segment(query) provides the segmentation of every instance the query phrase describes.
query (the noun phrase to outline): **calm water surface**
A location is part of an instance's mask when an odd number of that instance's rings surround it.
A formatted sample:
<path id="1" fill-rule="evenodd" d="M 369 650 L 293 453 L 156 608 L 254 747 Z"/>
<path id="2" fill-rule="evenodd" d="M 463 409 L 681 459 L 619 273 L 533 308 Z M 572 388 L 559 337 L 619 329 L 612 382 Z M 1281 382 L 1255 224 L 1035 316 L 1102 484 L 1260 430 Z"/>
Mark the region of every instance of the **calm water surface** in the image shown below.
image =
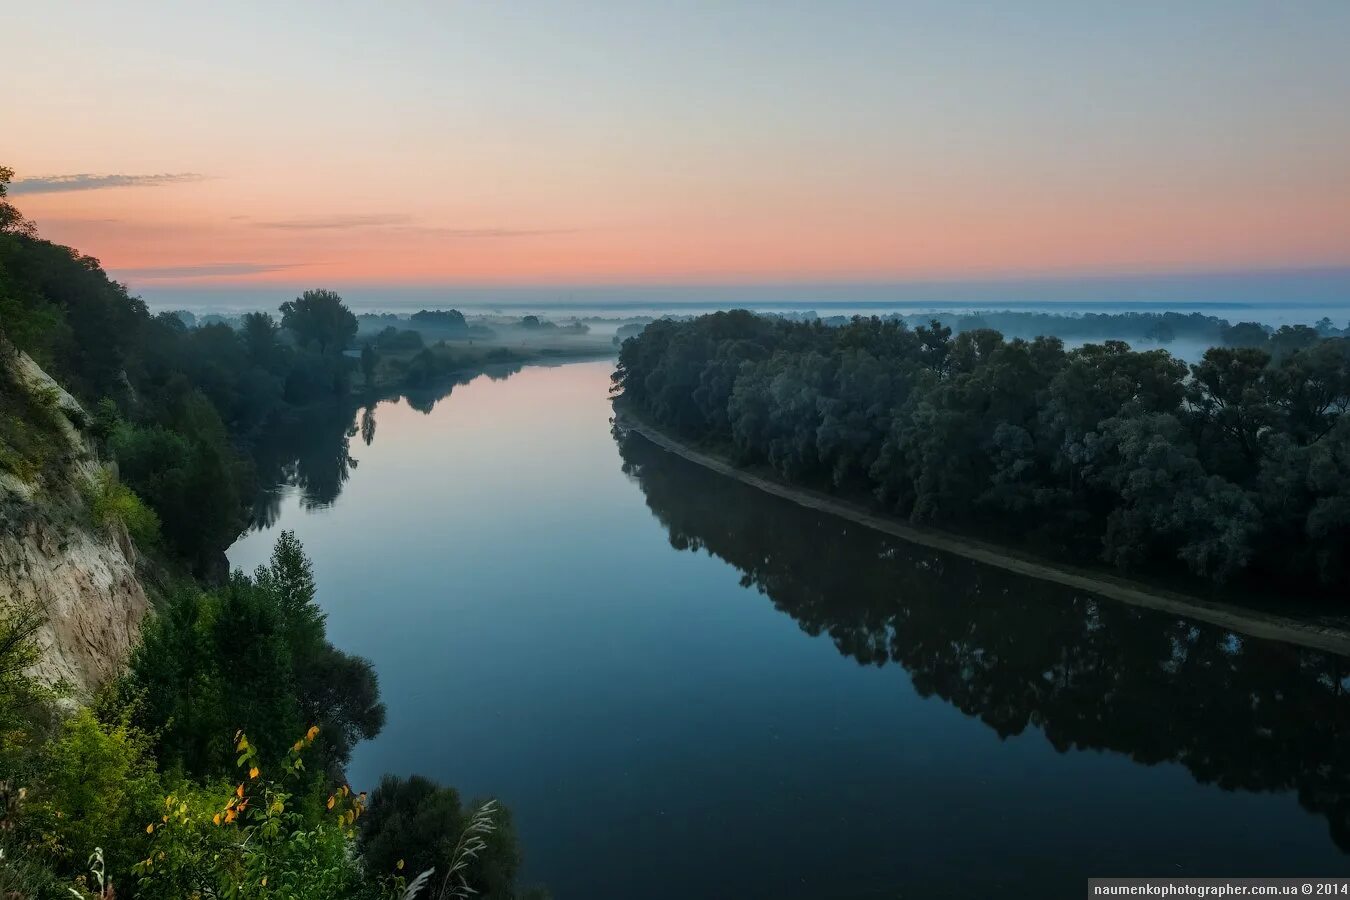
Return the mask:
<path id="1" fill-rule="evenodd" d="M 557 898 L 990 896 L 1000 886 L 1019 896 L 1081 896 L 1088 875 L 1306 875 L 1350 872 L 1350 665 L 1343 659 L 1096 599 L 895 541 L 761 493 L 664 453 L 639 438 L 610 432 L 608 361 L 524 370 L 359 410 L 322 412 L 280 434 L 263 458 L 277 488 L 258 502 L 259 527 L 230 549 L 232 564 L 249 569 L 265 559 L 279 528 L 295 529 L 313 559 L 333 643 L 374 660 L 390 715 L 382 736 L 357 748 L 349 776 L 366 789 L 385 771 L 431 775 L 472 796 L 496 795 L 512 808 L 525 853 L 525 881 L 544 883 Z"/>

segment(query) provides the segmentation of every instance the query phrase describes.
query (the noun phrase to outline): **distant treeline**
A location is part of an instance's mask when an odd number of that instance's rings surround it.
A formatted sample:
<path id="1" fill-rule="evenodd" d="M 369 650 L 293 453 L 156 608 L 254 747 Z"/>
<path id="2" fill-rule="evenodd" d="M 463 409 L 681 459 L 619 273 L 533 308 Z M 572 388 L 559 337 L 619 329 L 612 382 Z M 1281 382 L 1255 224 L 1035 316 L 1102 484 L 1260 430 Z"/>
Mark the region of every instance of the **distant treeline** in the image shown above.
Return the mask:
<path id="1" fill-rule="evenodd" d="M 958 333 L 975 330 L 994 329 L 1009 337 L 1030 338 L 1043 335 L 1052 335 L 1071 341 L 1116 339 L 1165 345 L 1177 339 L 1218 346 L 1255 346 L 1282 345 L 1301 346 L 1319 337 L 1350 336 L 1350 326 L 1340 330 L 1325 316 L 1312 326 L 1302 325 L 1286 326 L 1276 329 L 1261 323 L 1248 321 L 1232 324 L 1228 320 L 1198 313 L 1154 312 L 1091 313 L 1073 314 L 1033 311 L 993 310 L 965 313 L 938 313 L 894 314 L 881 317 L 889 321 L 903 321 L 912 328 L 936 321 Z M 825 325 L 838 326 L 847 325 L 852 319 L 844 315 L 819 318 Z M 803 315 L 780 315 L 776 317 L 792 321 L 810 321 L 816 319 L 815 313 Z"/>
<path id="2" fill-rule="evenodd" d="M 1213 347 L 1190 368 L 1161 349 L 1139 352 L 1116 340 L 1067 351 L 1058 337 L 1009 340 L 990 328 L 956 334 L 939 322 L 910 329 L 904 322 L 859 317 L 842 326 L 782 321 L 733 310 L 683 322 L 657 321 L 623 344 L 614 381 L 624 400 L 643 416 L 689 438 L 724 446 L 743 463 L 768 465 L 787 481 L 872 494 L 889 510 L 912 519 L 1033 542 L 1043 550 L 1079 560 L 1101 559 L 1123 570 L 1158 572 L 1183 567 L 1217 583 L 1239 576 L 1307 587 L 1343 585 L 1350 533 L 1350 338 L 1320 336 L 1304 326 L 1262 335 L 1261 346 Z"/>

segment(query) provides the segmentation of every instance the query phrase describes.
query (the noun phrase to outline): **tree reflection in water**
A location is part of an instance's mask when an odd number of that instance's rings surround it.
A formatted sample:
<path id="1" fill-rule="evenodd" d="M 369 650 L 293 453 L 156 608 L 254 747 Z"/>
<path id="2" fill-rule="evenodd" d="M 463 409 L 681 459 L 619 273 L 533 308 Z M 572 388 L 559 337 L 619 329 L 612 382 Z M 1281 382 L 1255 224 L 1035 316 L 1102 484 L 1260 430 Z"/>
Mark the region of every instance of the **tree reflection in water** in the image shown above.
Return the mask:
<path id="1" fill-rule="evenodd" d="M 811 635 L 828 635 L 841 653 L 867 665 L 902 665 L 922 695 L 938 697 L 1007 737 L 1035 727 L 1062 753 L 1077 749 L 1113 750 L 1145 766 L 1170 761 L 1184 765 L 1197 781 L 1243 791 L 1296 791 L 1301 805 L 1327 819 L 1334 842 L 1350 853 L 1350 663 L 1334 654 L 1234 634 L 1217 627 L 1105 600 L 900 541 L 846 521 L 802 508 L 665 452 L 635 433 L 615 429 L 624 471 L 637 482 L 674 548 L 718 556 L 742 572 L 742 585 L 756 588 Z"/>
<path id="2" fill-rule="evenodd" d="M 317 405 L 271 425 L 250 451 L 260 488 L 251 507 L 250 530 L 262 530 L 277 524 L 281 499 L 287 489 L 298 489 L 302 506 L 306 509 L 324 508 L 334 504 L 359 461 L 351 452 L 351 439 L 359 434 L 364 444 L 370 446 L 375 438 L 378 405 L 403 400 L 414 410 L 428 415 L 439 402 L 450 396 L 454 388 L 482 377 L 503 381 L 520 370 L 520 364 L 495 365 L 488 371 L 463 373 L 429 387 L 388 394 L 364 401 Z"/>

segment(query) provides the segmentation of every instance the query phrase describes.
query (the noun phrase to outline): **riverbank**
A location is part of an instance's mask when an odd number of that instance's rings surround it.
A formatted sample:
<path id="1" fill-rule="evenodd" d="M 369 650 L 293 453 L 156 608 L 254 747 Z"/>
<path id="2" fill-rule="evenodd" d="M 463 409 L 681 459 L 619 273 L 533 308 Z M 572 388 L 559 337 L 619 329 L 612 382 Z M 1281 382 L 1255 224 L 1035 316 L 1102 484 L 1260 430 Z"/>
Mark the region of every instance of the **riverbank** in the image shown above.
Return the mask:
<path id="1" fill-rule="evenodd" d="M 799 505 L 835 516 L 908 542 L 949 553 L 1026 576 L 1046 580 L 1134 606 L 1200 620 L 1251 637 L 1281 641 L 1350 657 L 1350 622 L 1307 621 L 1161 589 L 1106 574 L 1031 557 L 1002 546 L 933 529 L 922 528 L 819 491 L 791 485 L 747 471 L 722 456 L 696 448 L 639 419 L 632 411 L 615 405 L 615 422 L 665 450 L 692 462 Z"/>

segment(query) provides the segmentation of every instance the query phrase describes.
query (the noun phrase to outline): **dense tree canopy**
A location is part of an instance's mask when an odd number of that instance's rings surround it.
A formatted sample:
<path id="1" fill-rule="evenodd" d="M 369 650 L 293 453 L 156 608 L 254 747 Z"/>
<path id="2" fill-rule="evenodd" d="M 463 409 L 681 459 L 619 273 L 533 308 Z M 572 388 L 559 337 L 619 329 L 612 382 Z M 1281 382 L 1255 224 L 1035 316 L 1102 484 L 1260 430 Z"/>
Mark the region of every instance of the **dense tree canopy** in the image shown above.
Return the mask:
<path id="1" fill-rule="evenodd" d="M 1256 346 L 1213 347 L 1190 368 L 1162 350 L 1136 351 L 1118 340 L 1066 350 L 1059 338 L 1007 339 L 989 328 L 953 333 L 939 322 L 911 329 L 902 322 L 859 317 L 842 326 L 778 321 L 735 310 L 683 322 L 656 321 L 622 345 L 614 388 L 639 414 L 692 438 L 722 443 L 744 463 L 769 465 L 787 480 L 875 495 L 887 508 L 913 519 L 1032 541 L 1053 553 L 1104 560 L 1127 571 L 1176 567 L 1220 583 L 1237 576 L 1334 588 L 1343 584 L 1350 531 L 1350 483 L 1341 478 L 1349 458 L 1350 338 L 1323 338 L 1307 327 L 1283 327 Z"/>
<path id="2" fill-rule="evenodd" d="M 301 343 L 317 345 L 320 353 L 341 349 L 355 336 L 357 329 L 357 318 L 346 307 L 337 293 L 324 289 L 304 291 L 300 297 L 281 304 L 282 320 L 281 325 L 295 334 Z"/>
<path id="3" fill-rule="evenodd" d="M 34 229 L 3 197 L 10 170 L 0 170 L 0 336 L 30 355 L 92 410 L 99 410 L 91 435 L 100 450 L 117 463 L 122 481 L 149 504 L 163 524 L 163 547 L 198 572 L 222 574 L 220 553 L 243 529 L 253 489 L 253 467 L 246 449 L 262 427 L 290 409 L 348 393 L 352 361 L 335 352 L 355 333 L 355 319 L 333 291 L 310 291 L 283 306 L 283 326 L 297 337 L 293 342 L 273 317 L 263 311 L 244 315 L 238 329 L 205 316 L 200 327 L 188 327 L 183 314 L 150 314 L 144 303 L 106 276 L 97 260 L 38 237 Z"/>
<path id="4" fill-rule="evenodd" d="M 199 776 L 225 775 L 233 769 L 232 734 L 241 729 L 252 736 L 264 762 L 277 763 L 298 734 L 314 723 L 320 726 L 319 748 L 324 762 L 339 772 L 357 741 L 374 737 L 385 723 L 374 670 L 367 661 L 342 653 L 326 641 L 323 615 L 315 601 L 315 587 L 309 561 L 291 531 L 281 533 L 268 566 L 260 567 L 251 578 L 238 572 L 221 588 L 207 593 L 192 588 L 174 592 L 144 628 L 143 641 L 132 661 L 128 689 L 141 699 L 145 727 L 160 735 L 160 759 Z"/>
<path id="5" fill-rule="evenodd" d="M 458 310 L 424 310 L 411 314 L 410 319 L 414 325 L 438 329 L 453 330 L 465 330 L 468 326 L 464 315 Z"/>

